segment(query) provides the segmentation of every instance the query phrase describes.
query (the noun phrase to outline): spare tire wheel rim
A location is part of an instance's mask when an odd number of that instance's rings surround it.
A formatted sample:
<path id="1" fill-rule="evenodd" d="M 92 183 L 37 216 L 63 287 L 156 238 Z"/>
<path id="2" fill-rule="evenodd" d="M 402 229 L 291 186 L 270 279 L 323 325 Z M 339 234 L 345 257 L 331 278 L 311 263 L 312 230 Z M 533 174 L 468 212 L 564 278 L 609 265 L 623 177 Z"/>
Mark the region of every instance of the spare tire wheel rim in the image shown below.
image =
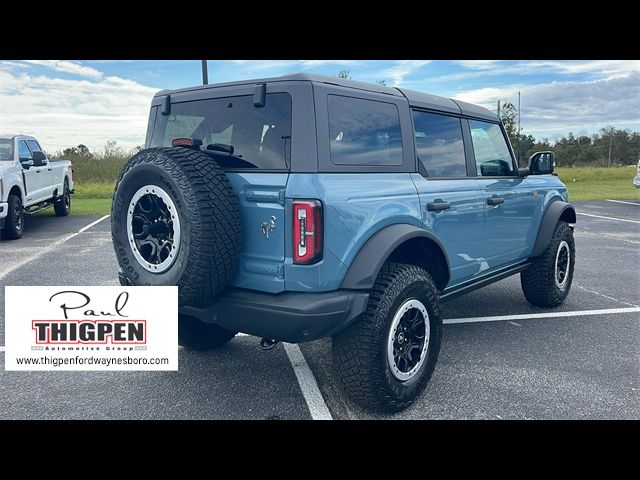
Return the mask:
<path id="1" fill-rule="evenodd" d="M 426 359 L 430 334 L 430 322 L 428 313 L 424 304 L 415 298 L 406 301 L 399 307 L 392 321 L 387 340 L 387 359 L 392 375 L 398 380 L 403 382 L 408 380 L 417 374 Z"/>
<path id="2" fill-rule="evenodd" d="M 565 289 L 568 281 L 571 257 L 570 249 L 568 244 L 566 241 L 562 241 L 559 246 L 556 254 L 555 265 L 555 278 L 556 286 L 561 290 Z"/>
<path id="3" fill-rule="evenodd" d="M 163 273 L 171 267 L 177 257 L 180 247 L 181 234 L 180 221 L 174 202 L 166 191 L 157 185 L 146 185 L 139 189 L 132 198 L 129 204 L 127 212 L 127 236 L 134 256 L 140 265 L 146 270 L 153 273 Z"/>

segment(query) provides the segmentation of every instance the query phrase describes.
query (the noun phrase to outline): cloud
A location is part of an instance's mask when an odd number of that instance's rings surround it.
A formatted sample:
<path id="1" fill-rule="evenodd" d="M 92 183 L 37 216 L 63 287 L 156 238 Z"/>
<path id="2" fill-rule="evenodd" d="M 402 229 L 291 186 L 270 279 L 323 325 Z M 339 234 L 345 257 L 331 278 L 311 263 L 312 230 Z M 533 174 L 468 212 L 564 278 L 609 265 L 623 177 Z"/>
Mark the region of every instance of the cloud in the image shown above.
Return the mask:
<path id="1" fill-rule="evenodd" d="M 521 91 L 522 122 L 523 130 L 536 136 L 550 136 L 554 139 L 557 135 L 580 130 L 594 131 L 606 125 L 625 126 L 640 126 L 640 72 L 633 71 L 626 74 L 597 80 L 585 81 L 558 81 L 534 85 L 511 85 L 498 88 L 491 87 L 465 91 L 456 93 L 454 98 L 481 105 L 495 112 L 497 100 L 505 99 L 517 105 L 517 92 Z"/>
<path id="2" fill-rule="evenodd" d="M 62 60 L 24 60 L 23 62 L 48 68 L 58 72 L 61 72 L 94 79 L 100 79 L 104 75 L 100 71 L 92 67 L 82 65 L 78 62 Z"/>
<path id="3" fill-rule="evenodd" d="M 477 70 L 477 69 L 481 70 L 485 69 L 492 68 L 501 62 L 500 60 L 455 60 L 453 62 L 465 68 L 470 69 Z"/>
<path id="4" fill-rule="evenodd" d="M 41 140 L 44 148 L 51 151 L 83 143 L 91 148 L 101 148 L 108 139 L 114 139 L 127 148 L 143 144 L 151 99 L 158 89 L 143 85 L 131 80 L 113 76 L 102 77 L 98 80 L 53 78 L 45 75 L 36 76 L 4 70 L 0 70 L 0 130 L 32 134 Z"/>
<path id="5" fill-rule="evenodd" d="M 569 75 L 585 75 L 589 78 L 596 79 L 625 75 L 635 71 L 640 71 L 640 60 L 599 60 L 577 61 L 547 61 L 527 60 L 514 62 L 497 60 L 463 60 L 452 62 L 463 67 L 465 70 L 430 78 L 434 82 L 445 82 L 490 76 L 513 75 L 550 74 Z"/>
<path id="6" fill-rule="evenodd" d="M 378 73 L 378 77 L 385 80 L 389 79 L 392 86 L 401 86 L 401 85 L 405 78 L 415 71 L 419 69 L 430 62 L 430 60 L 403 60 L 401 61 L 396 61 L 394 65 L 388 68 L 382 70 Z"/>
<path id="7" fill-rule="evenodd" d="M 29 65 L 23 63 L 10 61 L 0 61 L 0 69 L 16 69 L 14 68 L 24 69 L 29 68 Z"/>

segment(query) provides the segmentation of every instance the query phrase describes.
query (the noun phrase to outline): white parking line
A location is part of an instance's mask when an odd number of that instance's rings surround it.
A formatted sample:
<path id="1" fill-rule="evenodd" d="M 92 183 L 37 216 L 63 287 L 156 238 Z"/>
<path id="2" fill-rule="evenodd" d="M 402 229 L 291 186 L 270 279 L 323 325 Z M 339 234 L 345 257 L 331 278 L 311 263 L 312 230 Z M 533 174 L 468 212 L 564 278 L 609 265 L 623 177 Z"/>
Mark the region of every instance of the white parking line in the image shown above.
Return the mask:
<path id="1" fill-rule="evenodd" d="M 616 200 L 610 199 L 606 199 L 606 201 L 611 202 L 619 203 L 622 204 L 626 204 L 631 205 L 640 206 L 640 203 L 631 202 L 627 201 Z"/>
<path id="2" fill-rule="evenodd" d="M 4 270 L 0 270 L 0 281 L 9 274 L 34 260 L 51 251 L 61 244 L 75 237 L 101 222 L 110 217 L 110 215 L 106 215 L 101 218 L 87 225 L 76 232 L 47 246 L 35 254 L 24 258 L 19 262 Z"/>
<path id="3" fill-rule="evenodd" d="M 603 216 L 599 215 L 589 214 L 581 212 L 576 212 L 577 215 L 581 215 L 591 217 L 610 220 L 619 221 L 623 222 L 640 224 L 640 221 L 637 220 L 621 219 L 622 218 Z"/>
<path id="4" fill-rule="evenodd" d="M 546 312 L 542 313 L 509 315 L 499 316 L 478 317 L 456 318 L 443 320 L 443 324 L 458 324 L 482 322 L 509 321 L 536 319 L 551 318 L 570 317 L 630 313 L 635 313 L 640 312 L 640 307 L 630 307 L 626 308 L 598 309 L 591 310 L 575 311 Z"/>
<path id="5" fill-rule="evenodd" d="M 593 294 L 618 302 L 627 305 L 631 307 L 640 307 L 640 306 L 615 298 L 587 288 L 577 284 L 573 282 L 572 286 Z"/>
<path id="6" fill-rule="evenodd" d="M 290 361 L 313 420 L 333 420 L 332 416 L 320 391 L 316 380 L 302 352 L 297 344 L 282 343 Z"/>

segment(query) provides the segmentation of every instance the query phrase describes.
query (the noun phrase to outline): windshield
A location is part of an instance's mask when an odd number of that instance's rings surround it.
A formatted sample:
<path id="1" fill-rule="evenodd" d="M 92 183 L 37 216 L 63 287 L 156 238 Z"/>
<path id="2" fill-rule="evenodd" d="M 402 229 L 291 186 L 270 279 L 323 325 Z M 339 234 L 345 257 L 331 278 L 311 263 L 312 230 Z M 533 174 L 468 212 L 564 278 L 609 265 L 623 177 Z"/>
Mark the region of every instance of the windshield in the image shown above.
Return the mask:
<path id="1" fill-rule="evenodd" d="M 173 139 L 181 137 L 188 137 L 202 141 L 201 149 L 213 157 L 224 167 L 231 168 L 288 169 L 290 162 L 291 138 L 291 96 L 286 93 L 267 94 L 264 107 L 256 107 L 253 103 L 253 96 L 228 97 L 177 103 L 172 103 L 170 115 L 157 115 L 155 126 L 150 143 L 150 147 L 170 147 Z"/>
<path id="2" fill-rule="evenodd" d="M 0 139 L 0 161 L 13 161 L 13 139 Z"/>

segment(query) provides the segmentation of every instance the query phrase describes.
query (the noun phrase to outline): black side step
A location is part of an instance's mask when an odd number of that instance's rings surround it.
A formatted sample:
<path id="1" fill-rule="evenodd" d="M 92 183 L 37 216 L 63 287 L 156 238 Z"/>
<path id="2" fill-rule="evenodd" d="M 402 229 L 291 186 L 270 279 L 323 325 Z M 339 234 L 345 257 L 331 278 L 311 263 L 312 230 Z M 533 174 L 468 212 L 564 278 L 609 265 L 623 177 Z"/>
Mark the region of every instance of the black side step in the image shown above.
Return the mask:
<path id="1" fill-rule="evenodd" d="M 493 273 L 493 274 L 470 281 L 464 283 L 455 287 L 445 290 L 440 296 L 441 301 L 447 301 L 485 286 L 521 272 L 528 268 L 531 265 L 529 261 L 522 263 Z"/>

